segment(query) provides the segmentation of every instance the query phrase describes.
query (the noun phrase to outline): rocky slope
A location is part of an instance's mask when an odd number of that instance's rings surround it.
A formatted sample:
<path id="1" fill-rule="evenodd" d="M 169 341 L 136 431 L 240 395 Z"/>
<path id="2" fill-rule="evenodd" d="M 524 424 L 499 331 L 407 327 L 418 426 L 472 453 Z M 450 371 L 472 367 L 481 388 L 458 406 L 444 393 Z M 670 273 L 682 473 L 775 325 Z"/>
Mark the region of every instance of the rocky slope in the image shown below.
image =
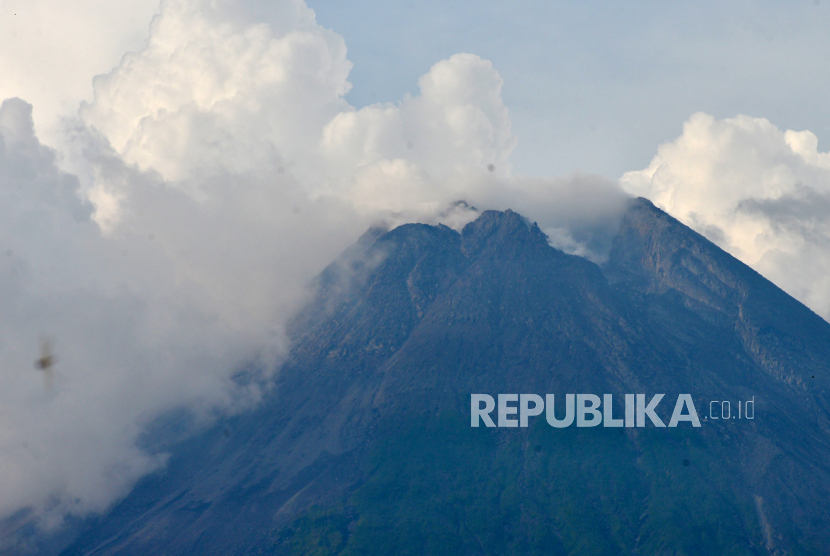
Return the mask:
<path id="1" fill-rule="evenodd" d="M 168 469 L 145 479 L 107 515 L 94 520 L 62 554 L 266 554 L 417 555 L 822 554 L 830 550 L 830 435 L 828 391 L 830 325 L 746 266 L 642 199 L 631 202 L 607 263 L 601 266 L 550 247 L 542 231 L 516 213 L 488 211 L 458 233 L 443 226 L 405 225 L 388 232 L 373 229 L 319 277 L 319 295 L 293 323 L 293 348 L 271 396 L 254 411 L 222 420 L 212 428 L 173 446 Z M 703 419 L 710 401 L 755 401 L 755 420 L 703 420 L 701 428 L 551 428 L 540 415 L 526 428 L 470 428 L 471 393 L 612 393 L 621 402 L 624 393 L 666 393 L 666 405 L 680 393 L 692 393 Z M 661 407 L 665 422 L 672 407 Z"/>

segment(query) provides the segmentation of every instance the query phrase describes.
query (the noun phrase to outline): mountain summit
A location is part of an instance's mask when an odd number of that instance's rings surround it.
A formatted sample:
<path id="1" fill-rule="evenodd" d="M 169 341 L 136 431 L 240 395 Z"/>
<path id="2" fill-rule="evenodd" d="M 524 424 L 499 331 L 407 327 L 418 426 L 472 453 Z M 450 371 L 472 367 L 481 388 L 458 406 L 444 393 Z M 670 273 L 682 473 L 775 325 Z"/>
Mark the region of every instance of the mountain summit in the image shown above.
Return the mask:
<path id="1" fill-rule="evenodd" d="M 830 325 L 768 281 L 642 198 L 629 206 L 604 266 L 553 249 L 537 226 L 513 211 L 486 211 L 460 233 L 446 227 L 410 223 L 387 232 L 372 229 L 318 277 L 316 299 L 292 321 L 292 349 L 267 400 L 251 412 L 223 419 L 208 430 L 173 445 L 168 468 L 143 480 L 106 515 L 91 521 L 63 554 L 127 555 L 242 554 L 386 555 L 821 554 L 830 548 L 830 406 L 829 402 Z M 540 414 L 526 428 L 470 427 L 471 393 L 494 396 L 505 393 L 613 395 L 615 415 L 623 415 L 624 394 L 667 394 L 659 409 L 665 422 L 679 393 L 692 394 L 702 426 L 552 428 Z M 712 407 L 721 418 L 726 400 L 733 413 L 752 399 L 755 418 L 708 419 Z"/>

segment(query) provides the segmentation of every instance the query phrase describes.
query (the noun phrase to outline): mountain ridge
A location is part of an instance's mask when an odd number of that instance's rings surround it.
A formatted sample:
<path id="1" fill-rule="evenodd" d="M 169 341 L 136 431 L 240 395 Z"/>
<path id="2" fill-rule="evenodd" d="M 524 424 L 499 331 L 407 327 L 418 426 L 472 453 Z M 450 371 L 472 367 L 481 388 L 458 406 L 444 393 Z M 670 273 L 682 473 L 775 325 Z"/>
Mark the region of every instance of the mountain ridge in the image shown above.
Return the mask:
<path id="1" fill-rule="evenodd" d="M 270 398 L 252 412 L 223 419 L 208 430 L 173 446 L 169 468 L 144 479 L 106 515 L 94 519 L 63 554 L 810 554 L 830 545 L 821 517 L 830 513 L 827 371 L 830 352 L 830 325 L 765 279 L 643 199 L 631 201 L 606 264 L 601 266 L 551 247 L 539 227 L 512 211 L 485 211 L 459 233 L 444 226 L 409 224 L 388 231 L 372 230 L 318 277 L 316 299 L 291 323 L 292 347 Z M 699 429 L 552 429 L 539 417 L 526 429 L 469 428 L 470 393 L 566 393 L 573 392 L 614 393 L 692 393 L 697 403 L 755 398 L 757 419 L 707 424 Z"/>

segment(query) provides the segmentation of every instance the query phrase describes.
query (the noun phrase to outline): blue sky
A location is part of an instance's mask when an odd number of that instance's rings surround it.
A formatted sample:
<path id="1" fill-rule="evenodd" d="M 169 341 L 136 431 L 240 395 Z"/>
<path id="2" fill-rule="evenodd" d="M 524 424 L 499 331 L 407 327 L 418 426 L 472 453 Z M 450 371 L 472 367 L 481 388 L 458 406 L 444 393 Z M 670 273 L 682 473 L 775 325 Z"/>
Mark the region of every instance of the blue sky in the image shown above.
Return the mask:
<path id="1" fill-rule="evenodd" d="M 350 2 L 310 0 L 319 22 L 344 36 L 354 68 L 350 78 L 353 88 L 346 98 L 357 107 L 376 102 L 396 102 L 406 93 L 417 93 L 416 80 L 436 62 L 458 52 L 471 52 L 490 60 L 504 79 L 503 97 L 520 143 L 512 156 L 515 171 L 538 175 L 561 174 L 577 169 L 616 178 L 626 171 L 646 167 L 660 144 L 679 135 L 682 123 L 693 113 L 703 111 L 723 119 L 740 114 L 766 118 L 783 129 L 809 129 L 820 138 L 819 150 L 827 150 L 830 133 L 830 111 L 826 108 L 830 89 L 830 3 L 733 1 L 729 2 L 543 2 L 358 0 Z"/>

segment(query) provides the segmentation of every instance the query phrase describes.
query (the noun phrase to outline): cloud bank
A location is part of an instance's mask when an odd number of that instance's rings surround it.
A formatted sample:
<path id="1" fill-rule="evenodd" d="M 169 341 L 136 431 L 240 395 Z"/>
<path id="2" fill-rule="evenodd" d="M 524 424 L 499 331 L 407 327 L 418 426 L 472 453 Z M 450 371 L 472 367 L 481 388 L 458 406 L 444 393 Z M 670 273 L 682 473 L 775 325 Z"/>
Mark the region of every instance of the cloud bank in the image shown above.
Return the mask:
<path id="1" fill-rule="evenodd" d="M 742 116 L 720 120 L 699 112 L 685 123 L 680 137 L 659 147 L 657 154 L 646 169 L 627 173 L 620 179 L 624 188 L 632 194 L 645 196 L 756 270 L 826 319 L 830 319 L 830 192 L 830 153 L 818 151 L 818 138 L 809 131 L 781 130 L 765 119 Z"/>
<path id="2" fill-rule="evenodd" d="M 445 222 L 457 228 L 476 216 L 472 209 L 446 209 L 459 198 L 482 208 L 514 208 L 540 224 L 560 248 L 600 260 L 626 196 L 614 181 L 584 174 L 552 179 L 512 176 L 509 159 L 516 143 L 501 95 L 502 79 L 489 62 L 471 54 L 458 54 L 435 64 L 419 81 L 420 94 L 356 110 L 344 100 L 351 68 L 343 38 L 317 24 L 313 12 L 300 0 L 284 0 L 263 5 L 235 0 L 164 0 L 142 48 L 125 55 L 114 69 L 93 79 L 94 97 L 63 125 L 60 153 L 44 145 L 35 133 L 31 105 L 21 99 L 7 99 L 0 109 L 0 493 L 0 519 L 26 508 L 41 527 L 57 527 L 65 516 L 104 511 L 143 475 L 164 465 L 165 455 L 143 451 L 136 443 L 150 422 L 169 410 L 184 407 L 203 419 L 255 405 L 286 348 L 283 325 L 306 297 L 308 281 L 372 224 L 410 221 Z M 42 340 L 49 339 L 57 361 L 51 382 L 35 366 Z M 244 386 L 233 380 L 234 373 L 251 363 L 264 371 L 263 379 Z"/>

